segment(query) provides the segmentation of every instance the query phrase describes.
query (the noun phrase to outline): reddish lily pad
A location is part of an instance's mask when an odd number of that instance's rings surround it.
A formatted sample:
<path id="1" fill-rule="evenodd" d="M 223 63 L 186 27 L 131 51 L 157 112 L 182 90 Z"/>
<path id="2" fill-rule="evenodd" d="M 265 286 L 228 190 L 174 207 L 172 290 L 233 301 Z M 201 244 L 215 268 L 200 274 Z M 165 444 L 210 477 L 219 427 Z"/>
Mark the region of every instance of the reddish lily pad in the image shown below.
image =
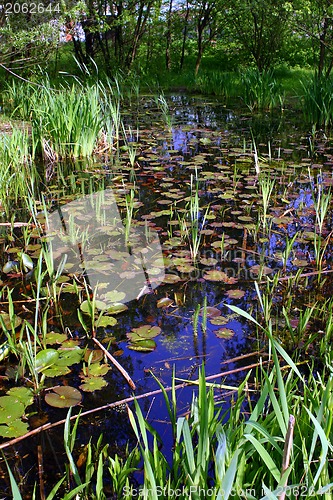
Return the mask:
<path id="1" fill-rule="evenodd" d="M 215 335 L 219 338 L 228 339 L 232 337 L 235 333 L 235 331 L 229 328 L 221 328 L 219 329 L 214 331 Z"/>
<path id="2" fill-rule="evenodd" d="M 233 289 L 235 290 L 229 290 L 225 293 L 229 298 L 236 299 L 240 299 L 245 296 L 245 291 L 243 290 L 237 289 Z"/>

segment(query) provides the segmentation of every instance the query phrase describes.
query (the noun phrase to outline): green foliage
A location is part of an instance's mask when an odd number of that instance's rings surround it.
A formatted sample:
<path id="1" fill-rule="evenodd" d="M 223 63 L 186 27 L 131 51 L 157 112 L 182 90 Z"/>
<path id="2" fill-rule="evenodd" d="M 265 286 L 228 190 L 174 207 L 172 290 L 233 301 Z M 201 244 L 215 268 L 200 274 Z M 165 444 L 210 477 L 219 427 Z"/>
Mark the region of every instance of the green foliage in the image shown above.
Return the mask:
<path id="1" fill-rule="evenodd" d="M 241 97 L 246 105 L 251 111 L 260 110 L 272 110 L 272 109 L 282 105 L 283 98 L 282 97 L 281 89 L 275 78 L 272 70 L 265 70 L 261 72 L 256 68 L 248 68 L 241 73 Z"/>
<path id="2" fill-rule="evenodd" d="M 196 78 L 196 86 L 199 92 L 205 94 L 210 94 L 218 96 L 223 98 L 227 103 L 231 97 L 235 96 L 235 89 L 236 85 L 235 78 L 235 74 L 227 72 L 215 71 L 210 72 L 201 72 Z"/>
<path id="3" fill-rule="evenodd" d="M 322 127 L 326 128 L 331 126 L 333 122 L 333 78 L 328 78 L 320 77 L 317 75 L 312 76 L 314 77 L 302 81 L 303 92 L 300 97 L 301 99 L 303 114 L 305 119 L 309 124 L 318 128 Z"/>

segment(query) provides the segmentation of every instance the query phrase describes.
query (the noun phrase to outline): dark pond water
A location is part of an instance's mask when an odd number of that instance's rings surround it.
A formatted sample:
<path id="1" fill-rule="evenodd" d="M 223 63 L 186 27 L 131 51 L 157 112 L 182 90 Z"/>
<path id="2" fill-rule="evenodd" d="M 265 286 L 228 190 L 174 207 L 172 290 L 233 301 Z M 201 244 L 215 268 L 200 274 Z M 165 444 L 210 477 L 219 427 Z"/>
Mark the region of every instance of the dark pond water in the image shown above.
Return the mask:
<path id="1" fill-rule="evenodd" d="M 258 302 L 253 281 L 265 286 L 266 279 L 279 272 L 282 277 L 310 274 L 305 285 L 292 291 L 281 282 L 273 302 L 277 313 L 290 298 L 294 304 L 292 321 L 297 324 L 299 311 L 304 303 L 311 301 L 316 289 L 316 255 L 313 238 L 317 218 L 314 203 L 320 193 L 327 193 L 332 183 L 332 142 L 322 133 L 313 136 L 309 130 L 302 128 L 301 118 L 288 111 L 283 114 L 252 116 L 225 108 L 217 101 L 178 95 L 169 97 L 169 109 L 173 121 L 168 128 L 149 98 L 140 100 L 138 108 L 128 110 L 124 117 L 128 138 L 118 153 L 95 162 L 48 166 L 43 191 L 52 221 L 48 236 L 65 226 L 65 237 L 73 219 L 74 241 L 55 243 L 55 263 L 67 252 L 68 257 L 62 277 L 56 286 L 60 297 L 58 310 L 48 315 L 49 330 L 65 334 L 82 347 L 93 348 L 93 341 L 86 336 L 92 323 L 81 304 L 87 301 L 82 274 L 97 292 L 102 317 L 115 318 L 116 322 L 97 327 L 97 337 L 126 369 L 136 386 L 135 395 L 158 389 L 152 373 L 166 386 L 170 386 L 173 369 L 178 379 L 197 379 L 199 366 L 204 362 L 208 376 L 242 368 L 258 360 L 257 350 L 265 351 L 265 339 L 257 338 L 250 325 L 228 308 L 229 303 L 256 315 Z M 8 450 L 11 465 L 30 486 L 36 479 L 38 449 L 43 451 L 45 476 L 52 485 L 63 468 L 62 426 L 15 445 Z M 119 450 L 133 437 L 126 412 L 119 408 L 115 410 L 103 410 L 82 418 L 78 432 L 78 443 L 85 444 L 91 436 L 96 439 L 102 433 L 112 449 Z M 81 388 L 83 412 L 130 396 L 133 392 L 119 372 L 113 368 L 101 377 L 108 385 L 89 392 Z M 18 316 L 32 322 L 35 312 L 28 300 L 34 287 L 31 278 L 11 273 L 2 276 L 4 284 L 14 289 L 15 310 Z M 142 400 L 142 409 L 165 439 L 166 455 L 170 447 L 165 405 L 161 396 Z M 17 229 L 11 239 L 3 232 L 2 266 L 22 247 L 36 264 L 39 253 L 38 239 L 31 238 L 29 246 Z M 41 394 L 33 408 L 35 425 L 65 418 L 67 410 L 50 408 Z M 45 378 L 45 386 L 68 385 L 78 388 L 82 385 L 82 363 L 70 365 L 70 374 Z M 332 220 L 330 210 L 321 226 L 324 250 L 322 265 L 326 271 L 330 269 L 332 250 L 330 235 Z M 187 410 L 193 391 L 192 387 L 178 391 L 180 413 Z M 247 370 L 232 373 L 215 381 L 237 387 Z M 105 309 L 105 304 L 112 309 L 115 303 L 125 303 L 128 309 L 116 315 Z M 221 389 L 220 397 L 226 411 L 231 391 Z M 321 293 L 324 298 L 331 296 L 330 274 Z M 3 374 L 8 373 L 9 365 L 16 369 L 15 361 L 11 358 L 3 363 Z M 285 327 L 281 313 L 276 324 L 277 336 Z M 2 496 L 8 495 L 8 482 L 4 477 L 0 491 Z M 86 333 L 78 318 L 78 308 L 88 325 Z M 297 234 L 290 251 L 286 254 L 286 244 Z M 3 391 L 7 390 L 14 382 L 3 381 Z M 265 190 L 271 191 L 265 212 Z M 59 349 L 62 340 L 47 347 Z"/>

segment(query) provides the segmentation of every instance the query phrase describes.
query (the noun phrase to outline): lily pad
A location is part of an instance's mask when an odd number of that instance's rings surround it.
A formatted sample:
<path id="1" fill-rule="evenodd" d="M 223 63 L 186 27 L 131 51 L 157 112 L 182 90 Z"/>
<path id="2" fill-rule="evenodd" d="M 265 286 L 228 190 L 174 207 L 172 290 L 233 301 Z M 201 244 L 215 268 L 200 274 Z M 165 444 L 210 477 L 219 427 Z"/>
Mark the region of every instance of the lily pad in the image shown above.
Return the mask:
<path id="1" fill-rule="evenodd" d="M 70 368 L 67 367 L 69 366 L 65 366 L 53 365 L 53 366 L 44 370 L 43 369 L 43 374 L 47 377 L 53 378 L 55 377 L 64 376 L 70 373 L 71 372 Z"/>
<path id="2" fill-rule="evenodd" d="M 25 409 L 25 404 L 22 403 L 18 398 L 11 395 L 8 395 L 0 397 L 0 424 L 6 424 L 10 423 L 14 420 L 22 417 L 24 413 Z"/>
<path id="3" fill-rule="evenodd" d="M 45 335 L 45 343 L 48 344 L 52 345 L 53 344 L 62 344 L 66 339 L 67 341 L 67 335 L 65 334 L 54 332 L 50 332 Z"/>
<path id="4" fill-rule="evenodd" d="M 158 300 L 157 303 L 157 308 L 162 308 L 170 306 L 172 303 L 173 305 L 173 300 L 167 297 L 165 297 L 163 298 Z"/>
<path id="5" fill-rule="evenodd" d="M 35 368 L 37 372 L 40 372 L 53 365 L 58 361 L 59 355 L 58 351 L 54 349 L 45 349 L 43 350 L 38 352 L 35 359 Z"/>
<path id="6" fill-rule="evenodd" d="M 102 360 L 103 359 L 104 355 L 103 351 L 101 349 L 97 349 L 91 350 L 92 349 L 88 349 L 85 351 L 84 360 L 85 362 L 94 363 L 96 363 Z"/>
<path id="7" fill-rule="evenodd" d="M 206 307 L 206 317 L 208 318 L 212 318 L 217 317 L 221 315 L 221 311 L 217 308 L 213 307 Z M 200 311 L 200 314 L 203 315 L 204 313 L 204 309 L 203 307 Z"/>
<path id="8" fill-rule="evenodd" d="M 90 365 L 88 369 L 89 376 L 95 376 L 93 377 L 104 376 L 111 368 L 108 364 L 104 363 L 105 364 L 99 364 L 95 363 Z"/>
<path id="9" fill-rule="evenodd" d="M 33 393 L 32 389 L 24 387 L 12 387 L 7 393 L 7 395 L 12 396 L 17 399 L 26 406 L 32 405 L 33 401 Z"/>
<path id="10" fill-rule="evenodd" d="M 117 291 L 118 290 L 113 290 L 108 292 L 107 292 L 104 297 L 106 301 L 109 301 L 113 303 L 117 303 L 121 302 L 125 297 L 127 295 L 123 292 Z"/>
<path id="11" fill-rule="evenodd" d="M 120 303 L 115 303 L 108 307 L 107 313 L 109 314 L 116 315 L 127 310 L 129 310 L 128 309 L 127 305 Z"/>
<path id="12" fill-rule="evenodd" d="M 93 392 L 97 390 L 101 390 L 104 387 L 108 385 L 108 383 L 101 377 L 83 377 L 83 382 L 79 387 L 82 391 L 87 392 Z"/>
<path id="13" fill-rule="evenodd" d="M 79 390 L 73 387 L 69 386 L 62 386 L 58 387 L 54 387 L 53 392 L 50 392 L 45 395 L 45 399 L 46 403 L 53 407 L 62 408 L 67 408 L 78 405 L 82 400 L 82 396 Z"/>
<path id="14" fill-rule="evenodd" d="M 219 329 L 214 331 L 215 335 L 219 338 L 228 339 L 232 337 L 235 333 L 235 331 L 229 328 L 221 328 Z"/>
<path id="15" fill-rule="evenodd" d="M 128 348 L 135 351 L 146 352 L 152 352 L 156 347 L 156 343 L 154 340 L 150 339 L 144 339 L 128 344 Z"/>
<path id="16" fill-rule="evenodd" d="M 18 419 L 11 421 L 10 425 L 0 425 L 0 436 L 1 436 L 5 438 L 14 438 L 19 437 L 25 435 L 28 431 L 28 424 L 19 419 Z"/>
<path id="17" fill-rule="evenodd" d="M 98 327 L 104 327 L 113 326 L 117 324 L 117 319 L 112 316 L 101 316 L 96 322 L 95 326 Z"/>
<path id="18" fill-rule="evenodd" d="M 19 316 L 15 315 L 13 317 L 11 322 L 11 318 L 9 314 L 4 312 L 1 312 L 0 315 L 5 327 L 7 330 L 11 330 L 13 324 L 14 329 L 15 329 L 21 325 L 23 321 Z"/>
<path id="19" fill-rule="evenodd" d="M 161 328 L 157 326 L 145 325 L 135 328 L 131 329 L 138 335 L 143 338 L 147 338 L 148 339 L 153 338 L 157 336 L 161 333 Z"/>
<path id="20" fill-rule="evenodd" d="M 237 289 L 233 289 L 235 290 L 228 290 L 225 294 L 230 298 L 235 299 L 239 299 L 245 296 L 245 291 L 243 290 Z"/>

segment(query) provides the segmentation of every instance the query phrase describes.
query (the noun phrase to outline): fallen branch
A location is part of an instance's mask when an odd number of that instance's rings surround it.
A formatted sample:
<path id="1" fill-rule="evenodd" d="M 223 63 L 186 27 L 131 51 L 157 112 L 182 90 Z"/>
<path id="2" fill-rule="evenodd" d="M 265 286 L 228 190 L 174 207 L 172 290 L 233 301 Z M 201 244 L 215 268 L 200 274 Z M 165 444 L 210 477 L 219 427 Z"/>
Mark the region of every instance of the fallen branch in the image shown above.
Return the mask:
<path id="1" fill-rule="evenodd" d="M 142 395 L 131 396 L 127 398 L 96 408 L 71 416 L 70 420 L 74 420 L 104 410 L 109 410 L 133 402 L 134 400 L 138 400 L 157 395 L 163 393 L 162 389 L 157 389 L 157 390 L 142 394 Z M 0 450 L 10 447 L 25 439 L 58 426 L 66 424 L 66 418 L 53 423 L 48 423 L 34 429 L 22 436 L 15 438 L 0 445 Z M 253 364 L 227 371 L 216 374 L 206 377 L 206 380 L 211 380 L 243 371 L 248 371 L 253 368 L 261 366 L 268 363 L 268 361 L 261 361 Z M 174 390 L 198 384 L 198 379 L 193 381 L 188 381 L 184 383 L 175 385 Z M 174 389 L 169 386 L 164 388 L 164 392 L 169 392 Z"/>
<path id="2" fill-rule="evenodd" d="M 131 389 L 135 390 L 136 388 L 135 384 L 131 378 L 128 373 L 120 364 L 109 352 L 94 336 L 93 340 L 99 348 L 103 351 L 105 355 L 119 371 L 123 376 L 126 380 L 131 388 Z"/>

